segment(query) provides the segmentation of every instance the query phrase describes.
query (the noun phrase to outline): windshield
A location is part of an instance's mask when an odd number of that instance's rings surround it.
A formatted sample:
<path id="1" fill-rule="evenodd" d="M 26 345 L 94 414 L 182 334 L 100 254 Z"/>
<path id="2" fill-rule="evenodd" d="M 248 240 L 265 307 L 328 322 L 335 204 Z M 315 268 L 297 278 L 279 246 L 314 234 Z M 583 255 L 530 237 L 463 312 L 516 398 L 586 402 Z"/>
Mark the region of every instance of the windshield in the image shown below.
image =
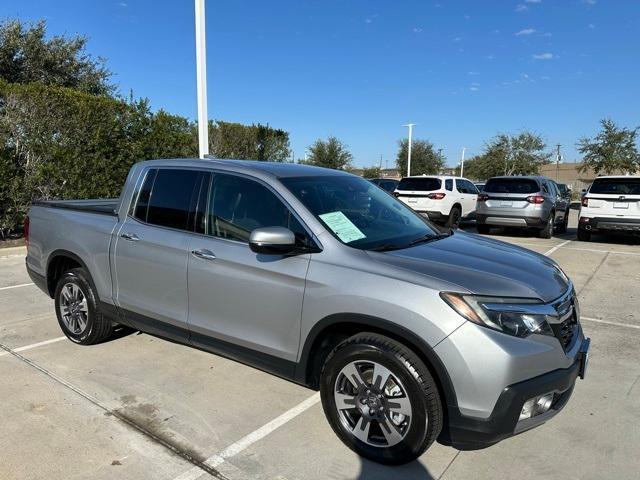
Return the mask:
<path id="1" fill-rule="evenodd" d="M 594 181 L 590 189 L 590 193 L 599 194 L 626 195 L 640 195 L 640 178 L 633 177 L 629 178 L 619 178 L 597 179 Z"/>
<path id="2" fill-rule="evenodd" d="M 483 191 L 490 193 L 503 193 L 526 194 L 535 193 L 539 191 L 540 189 L 536 181 L 531 179 L 515 178 L 495 178 L 489 180 L 484 187 Z"/>
<path id="3" fill-rule="evenodd" d="M 302 202 L 309 211 L 317 217 L 334 236 L 347 245 L 364 250 L 389 250 L 408 247 L 419 239 L 423 241 L 438 237 L 438 232 L 427 221 L 393 197 L 369 182 L 361 178 L 346 175 L 282 178 L 281 182 Z"/>
<path id="4" fill-rule="evenodd" d="M 437 178 L 425 177 L 408 177 L 402 179 L 397 187 L 397 190 L 404 191 L 430 191 L 439 190 L 441 187 L 441 180 Z"/>

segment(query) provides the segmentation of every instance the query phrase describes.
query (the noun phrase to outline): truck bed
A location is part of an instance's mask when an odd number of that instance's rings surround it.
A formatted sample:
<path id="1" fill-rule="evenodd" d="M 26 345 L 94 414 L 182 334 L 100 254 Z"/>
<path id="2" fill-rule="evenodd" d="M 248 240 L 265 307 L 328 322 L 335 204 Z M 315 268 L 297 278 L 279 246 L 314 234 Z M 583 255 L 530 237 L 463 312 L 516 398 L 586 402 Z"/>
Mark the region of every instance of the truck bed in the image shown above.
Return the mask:
<path id="1" fill-rule="evenodd" d="M 37 201 L 32 204 L 34 205 L 52 208 L 57 208 L 74 210 L 99 214 L 110 215 L 116 216 L 119 204 L 119 199 L 98 199 L 76 200 L 63 200 Z"/>

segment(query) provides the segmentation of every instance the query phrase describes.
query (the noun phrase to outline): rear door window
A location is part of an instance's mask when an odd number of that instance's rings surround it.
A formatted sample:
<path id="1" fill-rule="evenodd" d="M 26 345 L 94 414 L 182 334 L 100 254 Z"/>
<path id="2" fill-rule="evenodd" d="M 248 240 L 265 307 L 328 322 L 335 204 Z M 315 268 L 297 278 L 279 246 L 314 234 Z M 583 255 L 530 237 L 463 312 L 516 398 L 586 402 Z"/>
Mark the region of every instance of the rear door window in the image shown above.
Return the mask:
<path id="1" fill-rule="evenodd" d="M 484 188 L 484 192 L 491 193 L 501 193 L 524 194 L 529 194 L 539 192 L 539 187 L 536 181 L 532 179 L 518 178 L 497 178 L 495 179 L 490 179 L 486 184 Z"/>
<path id="2" fill-rule="evenodd" d="M 640 178 L 612 178 L 610 179 L 596 179 L 593 183 L 588 193 L 596 194 L 617 195 L 640 195 Z"/>
<path id="3" fill-rule="evenodd" d="M 430 191 L 439 190 L 442 184 L 440 179 L 436 178 L 428 177 L 420 178 L 422 177 L 408 177 L 402 179 L 398 185 L 397 190 L 406 191 Z"/>
<path id="4" fill-rule="evenodd" d="M 195 193 L 196 185 L 200 186 L 201 180 L 204 173 L 196 170 L 190 170 L 170 169 L 166 168 L 157 170 L 148 201 L 146 219 L 147 223 L 160 226 L 184 230 L 189 229 L 189 222 L 190 212 L 195 209 L 192 205 L 196 204 L 199 191 Z M 142 195 L 145 190 L 144 185 L 139 202 L 144 199 Z M 136 217 L 140 219 L 136 208 Z"/>

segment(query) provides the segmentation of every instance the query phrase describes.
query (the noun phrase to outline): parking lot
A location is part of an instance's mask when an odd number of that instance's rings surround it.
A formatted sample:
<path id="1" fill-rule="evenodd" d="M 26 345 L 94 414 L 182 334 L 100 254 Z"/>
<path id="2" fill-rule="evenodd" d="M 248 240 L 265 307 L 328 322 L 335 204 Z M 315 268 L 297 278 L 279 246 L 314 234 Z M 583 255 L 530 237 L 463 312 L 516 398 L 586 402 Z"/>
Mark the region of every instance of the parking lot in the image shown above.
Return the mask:
<path id="1" fill-rule="evenodd" d="M 256 479 L 417 479 L 586 478 L 637 479 L 640 468 L 640 241 L 632 239 L 596 237 L 589 243 L 575 241 L 576 214 L 573 210 L 569 233 L 545 241 L 530 235 L 496 233 L 492 236 L 553 257 L 571 277 L 578 291 L 584 331 L 592 339 L 589 369 L 585 381 L 579 381 L 568 407 L 548 424 L 484 450 L 461 452 L 437 443 L 416 462 L 402 467 L 384 467 L 361 459 L 341 444 L 325 420 L 317 393 L 233 361 L 138 332 L 122 331 L 111 341 L 85 348 L 65 340 L 57 324 L 52 301 L 31 283 L 24 268 L 24 249 L 0 250 L 0 407 L 3 419 L 0 440 L 0 479 L 152 479 L 183 480 L 201 478 Z"/>

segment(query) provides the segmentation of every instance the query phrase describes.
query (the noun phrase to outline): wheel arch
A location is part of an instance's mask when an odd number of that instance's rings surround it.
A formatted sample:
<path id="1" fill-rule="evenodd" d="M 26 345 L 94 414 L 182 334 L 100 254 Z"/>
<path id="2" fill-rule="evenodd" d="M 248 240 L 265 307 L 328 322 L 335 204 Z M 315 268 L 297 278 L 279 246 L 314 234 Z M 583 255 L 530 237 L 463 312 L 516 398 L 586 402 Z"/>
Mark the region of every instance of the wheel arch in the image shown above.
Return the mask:
<path id="1" fill-rule="evenodd" d="M 343 340 L 355 334 L 362 332 L 372 332 L 387 336 L 401 343 L 411 350 L 425 363 L 438 387 L 445 413 L 445 423 L 448 408 L 452 406 L 457 408 L 457 401 L 452 382 L 444 365 L 431 346 L 411 331 L 393 322 L 380 318 L 362 314 L 342 313 L 328 316 L 317 323 L 309 333 L 302 349 L 300 359 L 296 367 L 296 381 L 317 390 L 321 370 L 324 360 L 330 351 Z"/>
<path id="2" fill-rule="evenodd" d="M 46 276 L 46 283 L 49 296 L 53 298 L 58 280 L 62 274 L 72 268 L 83 268 L 87 274 L 91 286 L 97 298 L 97 290 L 89 269 L 84 261 L 76 254 L 66 250 L 60 249 L 52 252 L 47 261 Z"/>

